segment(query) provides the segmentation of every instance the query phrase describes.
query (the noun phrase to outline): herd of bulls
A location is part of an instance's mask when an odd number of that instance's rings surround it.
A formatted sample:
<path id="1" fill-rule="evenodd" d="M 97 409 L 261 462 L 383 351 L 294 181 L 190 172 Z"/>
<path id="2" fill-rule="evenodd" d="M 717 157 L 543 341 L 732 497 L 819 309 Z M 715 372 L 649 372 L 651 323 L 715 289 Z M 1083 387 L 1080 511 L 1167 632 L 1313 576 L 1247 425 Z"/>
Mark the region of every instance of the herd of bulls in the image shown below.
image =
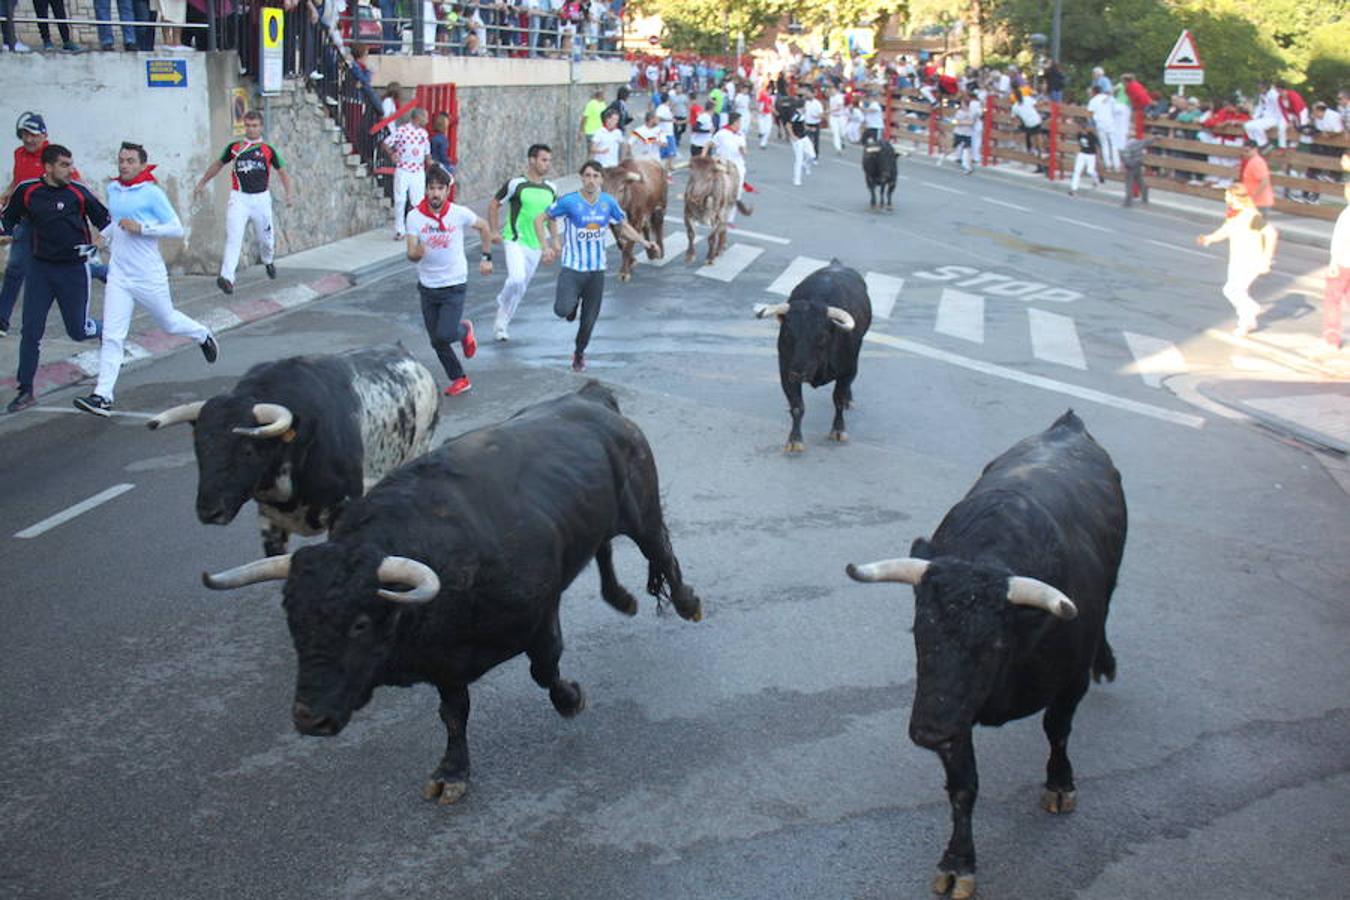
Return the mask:
<path id="1" fill-rule="evenodd" d="M 230 393 L 165 411 L 149 427 L 191 423 L 199 474 L 196 510 L 203 524 L 228 524 L 250 497 L 259 507 L 265 557 L 203 578 L 209 588 L 223 590 L 269 580 L 283 580 L 283 605 L 299 664 L 291 718 L 303 735 L 337 735 L 380 685 L 434 684 L 448 745 L 426 786 L 426 797 L 451 804 L 467 791 L 469 685 L 499 664 L 524 652 L 533 678 L 561 715 L 571 718 L 586 707 L 582 688 L 561 676 L 561 594 L 594 558 L 604 600 L 625 615 L 636 615 L 639 603 L 615 576 L 610 542 L 621 534 L 634 542 L 648 562 L 647 592 L 691 622 L 702 619 L 702 602 L 683 576 L 663 518 L 656 461 L 642 430 L 622 414 L 613 393 L 597 381 L 429 449 L 437 418 L 437 394 L 430 373 L 401 347 L 267 362 L 250 370 Z M 909 727 L 910 739 L 940 755 L 954 824 L 932 888 L 966 899 L 976 890 L 971 819 L 978 784 L 972 737 L 974 724 L 994 726 L 1041 711 L 1050 749 L 1042 806 L 1054 814 L 1074 810 L 1075 786 L 1066 747 L 1076 707 L 1093 679 L 1114 678 L 1116 664 L 1104 630 L 1126 538 L 1126 510 L 1119 472 L 1073 411 L 995 458 L 928 539 L 916 539 L 905 557 L 846 567 L 848 576 L 862 582 L 905 582 L 914 588 L 917 680 Z M 787 451 L 803 449 L 801 385 L 835 383 L 832 439 L 846 440 L 843 418 L 872 309 L 860 275 L 836 261 L 803 279 L 784 304 L 756 307 L 756 315 L 779 319 L 779 370 L 793 419 Z M 288 535 L 326 532 L 328 540 L 286 553 Z"/>

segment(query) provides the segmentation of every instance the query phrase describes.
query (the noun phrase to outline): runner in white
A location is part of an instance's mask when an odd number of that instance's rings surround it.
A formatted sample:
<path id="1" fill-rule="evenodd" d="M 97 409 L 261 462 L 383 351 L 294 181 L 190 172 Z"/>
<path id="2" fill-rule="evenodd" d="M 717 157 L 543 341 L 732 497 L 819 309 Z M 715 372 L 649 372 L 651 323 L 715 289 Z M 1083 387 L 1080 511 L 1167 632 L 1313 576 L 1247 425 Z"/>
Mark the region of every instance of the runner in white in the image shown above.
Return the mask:
<path id="1" fill-rule="evenodd" d="M 1251 118 L 1243 126 L 1248 138 L 1256 142 L 1263 150 L 1269 143 L 1268 129 L 1272 127 L 1277 127 L 1278 146 L 1284 148 L 1287 144 L 1287 124 L 1279 104 L 1279 92 L 1275 85 L 1262 81 L 1258 85 L 1259 96 Z"/>
<path id="2" fill-rule="evenodd" d="M 103 233 L 112 250 L 103 307 L 103 328 L 97 384 L 92 394 L 74 399 L 75 407 L 99 416 L 109 417 L 113 407 L 115 385 L 123 363 L 124 343 L 130 327 L 134 305 L 138 303 L 149 311 L 157 324 L 167 334 L 187 336 L 199 345 L 208 363 L 214 363 L 218 357 L 218 344 L 208 328 L 173 308 L 166 269 L 158 246 L 159 238 L 181 238 L 184 233 L 182 223 L 151 172 L 156 167 L 146 164 L 148 156 L 142 145 L 123 143 L 117 157 L 119 177 L 109 185 L 108 206 L 112 221 Z"/>
<path id="3" fill-rule="evenodd" d="M 507 267 L 507 278 L 496 299 L 498 309 L 494 325 L 494 337 L 499 341 L 509 340 L 508 327 L 540 261 L 541 248 L 534 229 L 534 220 L 556 200 L 556 187 L 545 179 L 551 164 L 551 150 L 547 145 L 535 144 L 528 149 L 525 175 L 511 179 L 501 187 L 489 204 L 488 213 L 489 228 L 493 234 L 500 233 Z M 503 205 L 507 209 L 504 223 L 501 214 Z"/>
<path id="4" fill-rule="evenodd" d="M 399 241 L 404 237 L 407 208 L 417 208 L 425 196 L 425 183 L 426 163 L 431 151 L 429 134 L 426 129 L 428 115 L 425 109 L 419 107 L 412 110 L 408 121 L 398 126 L 384 146 L 386 150 L 395 163 L 394 182 L 394 238 Z"/>
<path id="5" fill-rule="evenodd" d="M 660 161 L 661 148 L 665 145 L 665 138 L 655 110 L 648 110 L 644 117 L 644 124 L 634 129 L 628 138 L 629 156 L 633 159 Z"/>
<path id="6" fill-rule="evenodd" d="M 206 171 L 194 188 L 194 197 L 199 197 L 207 184 L 226 165 L 230 165 L 232 189 L 227 208 L 226 241 L 217 285 L 226 294 L 233 293 L 235 273 L 247 224 L 252 221 L 261 257 L 269 278 L 275 278 L 273 219 L 271 195 L 269 189 L 271 169 L 276 171 L 285 191 L 285 202 L 289 207 L 293 198 L 292 184 L 280 154 L 273 146 L 262 140 L 263 120 L 261 113 L 251 110 L 244 115 L 245 139 L 231 142 Z"/>
<path id="7" fill-rule="evenodd" d="M 869 92 L 863 106 L 863 140 L 865 141 L 869 134 L 876 139 L 881 139 L 884 125 L 884 114 L 882 106 L 874 92 Z"/>
<path id="8" fill-rule="evenodd" d="M 716 158 L 724 159 L 734 165 L 738 174 L 736 200 L 728 212 L 726 221 L 729 225 L 734 222 L 747 175 L 747 142 L 742 130 L 742 119 L 739 113 L 732 111 L 723 127 L 716 132 L 710 144 L 710 154 Z"/>
<path id="9" fill-rule="evenodd" d="M 837 154 L 842 155 L 844 134 L 848 121 L 848 111 L 846 107 L 843 92 L 833 86 L 828 89 L 828 103 L 829 125 L 833 144 Z"/>
<path id="10" fill-rule="evenodd" d="M 619 113 L 617 109 L 610 107 L 603 113 L 602 128 L 591 136 L 589 149 L 592 158 L 600 162 L 602 166 L 609 167 L 618 165 L 625 152 L 624 134 L 619 127 Z"/>

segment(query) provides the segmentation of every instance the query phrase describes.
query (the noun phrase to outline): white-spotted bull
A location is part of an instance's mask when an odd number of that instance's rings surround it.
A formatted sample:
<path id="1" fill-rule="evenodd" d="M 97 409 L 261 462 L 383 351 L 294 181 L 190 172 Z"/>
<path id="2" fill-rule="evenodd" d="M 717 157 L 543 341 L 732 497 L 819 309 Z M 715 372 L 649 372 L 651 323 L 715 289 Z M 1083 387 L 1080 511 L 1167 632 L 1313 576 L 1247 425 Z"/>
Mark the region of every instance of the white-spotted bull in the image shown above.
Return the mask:
<path id="1" fill-rule="evenodd" d="M 664 222 L 667 203 L 667 183 L 665 171 L 658 161 L 628 159 L 604 170 L 604 191 L 615 197 L 623 210 L 629 224 L 645 238 L 656 244 L 656 248 L 647 251 L 648 259 L 655 260 L 664 257 Z M 622 259 L 619 275 L 621 281 L 629 281 L 635 262 L 635 242 L 624 238 L 619 228 L 615 227 L 613 233 L 622 255 Z"/>
<path id="2" fill-rule="evenodd" d="M 900 582 L 915 586 L 914 636 L 918 676 L 909 727 L 911 741 L 936 752 L 943 763 L 954 825 L 932 888 L 960 900 L 974 894 L 976 862 L 971 823 L 978 782 L 972 735 L 973 725 L 995 726 L 1045 710 L 1043 726 L 1050 748 L 1042 807 L 1050 813 L 1071 813 L 1077 801 L 1073 773 L 1066 749 L 1075 711 L 1092 678 L 1114 680 L 1116 663 L 1104 629 L 1126 540 L 1127 514 L 1119 471 L 1071 410 L 1043 432 L 1023 440 L 990 463 L 969 493 L 947 513 L 931 540 L 914 540 L 909 557 L 847 567 L 855 580 Z"/>
<path id="3" fill-rule="evenodd" d="M 578 683 L 563 679 L 558 668 L 563 648 L 559 611 L 562 593 L 593 558 L 597 563 L 602 598 L 625 615 L 637 614 L 638 601 L 616 580 L 610 542 L 620 534 L 631 538 L 648 561 L 647 593 L 670 599 L 680 617 L 700 620 L 701 601 L 683 578 L 663 520 L 657 469 L 651 449 L 638 425 L 622 415 L 610 390 L 591 381 L 578 392 L 526 408 L 504 422 L 461 435 L 394 472 L 349 506 L 324 543 L 203 577 L 209 588 L 228 589 L 271 579 L 284 579 L 283 603 L 299 663 L 291 718 L 301 734 L 337 735 L 380 685 L 434 684 L 440 694 L 440 716 L 448 732 L 446 753 L 425 787 L 425 797 L 451 804 L 467 791 L 469 685 L 502 662 L 526 653 L 533 681 L 546 690 L 557 712 L 568 719 L 584 710 L 585 697 Z"/>
<path id="4" fill-rule="evenodd" d="M 709 227 L 707 264 L 711 265 L 724 250 L 726 242 L 727 218 L 733 206 L 737 204 L 739 169 L 730 161 L 704 156 L 697 156 L 690 159 L 688 170 L 688 181 L 684 196 L 684 221 L 688 242 L 685 258 L 686 262 L 692 262 L 696 255 L 695 223 Z M 738 206 L 743 214 L 749 215 L 750 209 L 742 204 Z"/>
<path id="5" fill-rule="evenodd" d="M 897 159 L 895 150 L 890 143 L 869 134 L 862 144 L 862 166 L 870 198 L 870 208 L 875 209 L 882 207 L 889 209 L 893 207 L 892 197 L 897 183 Z"/>
<path id="6" fill-rule="evenodd" d="M 252 367 L 229 393 L 169 409 L 147 423 L 150 429 L 191 422 L 199 476 L 195 511 L 203 524 L 229 524 L 248 499 L 256 500 L 265 554 L 284 554 L 290 534 L 315 535 L 328 529 L 347 503 L 363 495 L 365 487 L 428 449 L 438 416 L 438 395 L 433 375 L 401 346 L 354 351 L 336 355 L 293 357 Z"/>
<path id="7" fill-rule="evenodd" d="M 785 450 L 793 454 L 804 450 L 801 423 L 804 411 L 802 383 L 817 387 L 834 382 L 833 398 L 835 414 L 829 438 L 839 442 L 847 441 L 843 410 L 852 406 L 852 383 L 856 377 L 859 354 L 872 317 L 871 305 L 864 278 L 835 258 L 829 265 L 810 274 L 792 290 L 788 302 L 779 304 L 757 304 L 753 311 L 758 318 L 773 316 L 779 320 L 778 355 L 781 387 L 789 403 L 791 427 Z"/>

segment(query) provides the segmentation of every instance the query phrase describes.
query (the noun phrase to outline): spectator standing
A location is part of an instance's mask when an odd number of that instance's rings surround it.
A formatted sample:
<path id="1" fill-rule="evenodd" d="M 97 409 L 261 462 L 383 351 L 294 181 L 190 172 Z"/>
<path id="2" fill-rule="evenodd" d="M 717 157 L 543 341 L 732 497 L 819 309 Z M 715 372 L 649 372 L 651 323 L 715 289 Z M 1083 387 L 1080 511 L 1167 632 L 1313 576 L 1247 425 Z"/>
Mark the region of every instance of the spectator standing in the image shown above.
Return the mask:
<path id="1" fill-rule="evenodd" d="M 536 238 L 546 247 L 542 257 L 542 262 L 551 263 L 561 254 L 561 268 L 555 294 L 554 312 L 560 318 L 573 322 L 580 315 L 571 367 L 576 373 L 586 370 L 585 353 L 602 304 L 605 272 L 605 239 L 610 226 L 618 226 L 622 239 L 631 240 L 650 251 L 657 246 L 632 228 L 615 198 L 601 190 L 603 182 L 603 167 L 595 160 L 589 160 L 581 166 L 581 189 L 560 197 L 535 219 Z M 562 241 L 557 240 L 555 219 L 564 219 L 564 235 Z M 546 242 L 544 235 L 546 223 L 552 239 Z"/>
<path id="2" fill-rule="evenodd" d="M 1152 104 L 1152 98 L 1146 87 L 1131 74 L 1122 74 L 1121 79 L 1129 105 L 1131 117 L 1127 125 L 1127 137 L 1142 135 L 1142 124 L 1147 108 Z"/>
<path id="3" fill-rule="evenodd" d="M 1253 203 L 1245 187 L 1239 184 L 1229 188 L 1225 197 L 1227 208 L 1223 224 L 1211 234 L 1198 236 L 1195 241 L 1203 247 L 1226 239 L 1229 243 L 1229 257 L 1223 294 L 1233 306 L 1238 316 L 1238 323 L 1233 335 L 1241 337 L 1257 329 L 1260 306 L 1250 295 L 1249 288 L 1258 276 L 1270 271 L 1278 239 L 1278 233 L 1264 218 Z"/>
<path id="4" fill-rule="evenodd" d="M 1114 171 L 1120 168 L 1120 152 L 1121 145 L 1117 143 L 1115 102 L 1109 90 L 1103 90 L 1100 83 L 1101 79 L 1096 79 L 1092 87 L 1092 96 L 1087 107 L 1091 116 L 1096 136 L 1100 144 L 1104 168 L 1108 171 Z"/>
<path id="5" fill-rule="evenodd" d="M 455 397 L 470 390 L 472 385 L 454 351 L 453 344 L 459 342 L 466 359 L 473 358 L 477 349 L 472 322 L 463 318 L 468 273 L 464 242 L 464 229 L 471 227 L 479 232 L 482 250 L 479 271 L 484 277 L 492 274 L 492 234 L 487 223 L 468 208 L 450 202 L 449 197 L 453 176 L 434 164 L 426 176 L 427 194 L 414 210 L 408 213 L 405 225 L 407 258 L 417 264 L 418 286 L 425 326 L 432 345 L 449 379 L 444 394 Z"/>
<path id="6" fill-rule="evenodd" d="M 1259 210 L 1268 210 L 1274 205 L 1274 193 L 1268 165 L 1265 159 L 1259 152 L 1255 141 L 1249 140 L 1244 144 L 1239 180 L 1249 201 Z"/>
<path id="7" fill-rule="evenodd" d="M 47 129 L 44 118 L 40 114 L 29 111 L 21 114 L 16 121 L 16 137 L 22 142 L 14 150 L 12 176 L 8 186 L 0 197 L 0 209 L 6 204 L 19 184 L 26 181 L 41 179 L 45 171 L 42 159 L 43 150 L 48 146 Z M 0 291 L 0 337 L 5 337 L 10 329 L 10 320 L 26 275 L 28 262 L 31 257 L 31 243 L 27 219 L 21 219 L 11 236 L 13 240 Z M 78 180 L 78 172 L 72 172 L 73 177 Z"/>
<path id="8" fill-rule="evenodd" d="M 542 250 L 533 222 L 556 200 L 556 187 L 546 179 L 551 165 L 551 148 L 542 144 L 535 144 L 528 149 L 525 173 L 504 183 L 489 203 L 488 214 L 489 229 L 495 234 L 500 233 L 507 269 L 507 278 L 496 299 L 497 309 L 494 325 L 494 338 L 502 342 L 509 340 L 509 325 L 540 261 Z M 503 221 L 501 213 L 503 207 L 507 210 Z"/>
<path id="9" fill-rule="evenodd" d="M 1148 147 L 1154 142 L 1154 138 L 1132 138 L 1125 144 L 1120 153 L 1125 175 L 1125 196 L 1123 206 L 1131 207 L 1136 193 L 1140 195 L 1140 202 L 1144 205 L 1148 205 L 1148 190 L 1143 168 L 1144 160 Z"/>
<path id="10" fill-rule="evenodd" d="M 227 207 L 225 246 L 217 286 L 226 294 L 233 293 L 235 273 L 247 224 L 252 223 L 268 278 L 275 278 L 273 212 L 270 190 L 270 174 L 275 169 L 285 191 L 285 202 L 289 207 L 293 198 L 292 184 L 281 155 L 274 147 L 262 139 L 263 116 L 254 109 L 244 115 L 245 139 L 231 141 L 194 187 L 194 197 L 199 197 L 207 183 L 227 165 L 231 166 L 231 191 Z"/>
<path id="11" fill-rule="evenodd" d="M 1045 73 L 1047 92 L 1049 99 L 1054 102 L 1062 102 L 1066 79 L 1057 62 L 1052 61 Z"/>
<path id="12" fill-rule="evenodd" d="M 35 405 L 34 378 L 38 367 L 41 341 L 52 302 L 58 303 L 67 335 L 76 342 L 98 337 L 102 328 L 89 314 L 89 261 L 94 253 L 92 225 L 95 231 L 103 231 L 111 222 L 107 209 L 87 187 L 73 179 L 72 153 L 61 145 L 49 144 L 42 150 L 43 177 L 19 182 L 0 214 L 0 231 L 9 241 L 20 221 L 28 222 L 31 256 L 27 266 L 22 328 L 17 379 L 18 395 L 7 405 L 7 412 L 17 412 Z"/>
<path id="13" fill-rule="evenodd" d="M 450 117 L 448 113 L 441 111 L 436 113 L 432 120 L 433 125 L 430 137 L 430 159 L 448 172 L 453 175 L 455 171 L 455 166 L 449 158 L 449 131 Z"/>
<path id="14" fill-rule="evenodd" d="M 38 21 L 37 25 L 44 51 L 50 52 L 56 49 L 51 39 L 48 20 L 54 14 L 62 43 L 62 51 L 70 53 L 81 53 L 84 49 L 72 40 L 70 27 L 65 21 L 68 17 L 64 0 L 33 0 L 34 14 Z M 17 0 L 10 0 L 13 8 L 17 8 Z"/>
<path id="15" fill-rule="evenodd" d="M 1330 250 L 1330 259 L 1323 296 L 1323 339 L 1329 350 L 1339 350 L 1342 345 L 1342 309 L 1350 295 L 1350 206 L 1345 206 L 1339 213 L 1333 231 Z M 1340 161 L 1343 175 L 1346 179 L 1343 189 L 1346 200 L 1350 203 L 1350 151 L 1342 153 Z"/>
<path id="16" fill-rule="evenodd" d="M 1110 79 L 1106 76 L 1102 67 L 1094 67 L 1092 71 L 1092 77 L 1091 86 L 1096 88 L 1101 93 L 1110 97 L 1113 92 L 1113 87 Z"/>
<path id="17" fill-rule="evenodd" d="M 110 224 L 104 231 L 112 249 L 106 290 L 103 301 L 102 334 L 97 383 L 92 394 L 74 399 L 75 408 L 103 417 L 111 415 L 115 396 L 114 391 L 123 361 L 124 344 L 137 303 L 147 310 L 164 333 L 186 336 L 198 344 L 209 365 L 218 359 L 218 343 L 208 328 L 174 308 L 166 269 L 159 248 L 159 239 L 183 237 L 183 225 L 153 174 L 154 165 L 147 165 L 148 154 L 142 145 L 123 142 L 117 156 L 118 177 L 108 186 Z"/>
<path id="18" fill-rule="evenodd" d="M 147 0 L 117 0 L 118 19 L 122 23 L 121 28 L 124 51 L 135 51 L 139 49 L 136 28 L 132 23 L 149 21 L 149 5 Z M 113 26 L 100 24 L 96 28 L 102 51 L 111 51 L 115 49 L 115 38 Z M 104 21 L 111 21 L 112 13 L 112 0 L 95 0 L 94 5 L 95 18 Z"/>
<path id="19" fill-rule="evenodd" d="M 396 128 L 385 146 L 386 151 L 395 162 L 393 193 L 394 213 L 394 240 L 402 240 L 405 236 L 404 228 L 408 208 L 415 208 L 422 203 L 425 196 L 425 175 L 428 158 L 431 152 L 431 143 L 426 127 L 428 115 L 425 109 L 418 107 L 412 110 L 408 120 Z"/>

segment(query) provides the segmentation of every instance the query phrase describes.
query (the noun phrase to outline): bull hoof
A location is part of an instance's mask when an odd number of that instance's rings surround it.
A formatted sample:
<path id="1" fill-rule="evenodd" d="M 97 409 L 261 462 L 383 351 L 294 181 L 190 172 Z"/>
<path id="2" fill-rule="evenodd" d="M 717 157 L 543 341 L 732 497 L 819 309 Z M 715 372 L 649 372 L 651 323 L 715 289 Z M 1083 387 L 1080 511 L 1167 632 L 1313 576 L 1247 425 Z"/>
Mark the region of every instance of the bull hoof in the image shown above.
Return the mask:
<path id="1" fill-rule="evenodd" d="M 798 454 L 804 452 L 805 446 L 803 442 L 799 440 L 789 440 L 784 449 L 787 454 Z"/>
<path id="2" fill-rule="evenodd" d="M 585 693 L 577 682 L 559 680 L 550 690 L 550 698 L 557 712 L 563 717 L 568 719 L 573 718 L 584 710 L 586 706 Z"/>
<path id="3" fill-rule="evenodd" d="M 703 616 L 700 598 L 687 585 L 683 585 L 672 594 L 672 602 L 678 614 L 687 621 L 700 622 Z"/>
<path id="4" fill-rule="evenodd" d="M 620 587 L 613 595 L 602 595 L 606 602 L 622 614 L 631 617 L 636 615 L 639 609 L 638 602 L 634 596 L 626 590 Z"/>
<path id="5" fill-rule="evenodd" d="M 950 897 L 954 900 L 968 900 L 975 895 L 975 874 L 958 875 L 954 873 L 939 871 L 930 884 L 933 893 L 939 895 L 945 895 L 950 891 Z"/>
<path id="6" fill-rule="evenodd" d="M 434 777 L 424 786 L 423 795 L 425 799 L 438 801 L 440 805 L 452 805 L 464 796 L 467 791 L 467 781 L 462 780 L 446 781 Z"/>
<path id="7" fill-rule="evenodd" d="M 1047 812 L 1054 814 L 1067 814 L 1073 812 L 1076 806 L 1076 790 L 1061 791 L 1047 788 L 1043 793 L 1041 799 L 1041 806 Z"/>
<path id="8" fill-rule="evenodd" d="M 831 430 L 828 436 L 830 440 L 840 443 L 847 443 L 849 439 L 847 432 L 840 430 Z"/>
<path id="9" fill-rule="evenodd" d="M 684 260 L 686 264 L 692 263 L 695 258 L 695 253 L 691 252 L 687 252 L 684 256 Z"/>
<path id="10" fill-rule="evenodd" d="M 631 273 L 621 272 L 618 279 L 622 282 L 628 282 L 631 278 Z"/>

